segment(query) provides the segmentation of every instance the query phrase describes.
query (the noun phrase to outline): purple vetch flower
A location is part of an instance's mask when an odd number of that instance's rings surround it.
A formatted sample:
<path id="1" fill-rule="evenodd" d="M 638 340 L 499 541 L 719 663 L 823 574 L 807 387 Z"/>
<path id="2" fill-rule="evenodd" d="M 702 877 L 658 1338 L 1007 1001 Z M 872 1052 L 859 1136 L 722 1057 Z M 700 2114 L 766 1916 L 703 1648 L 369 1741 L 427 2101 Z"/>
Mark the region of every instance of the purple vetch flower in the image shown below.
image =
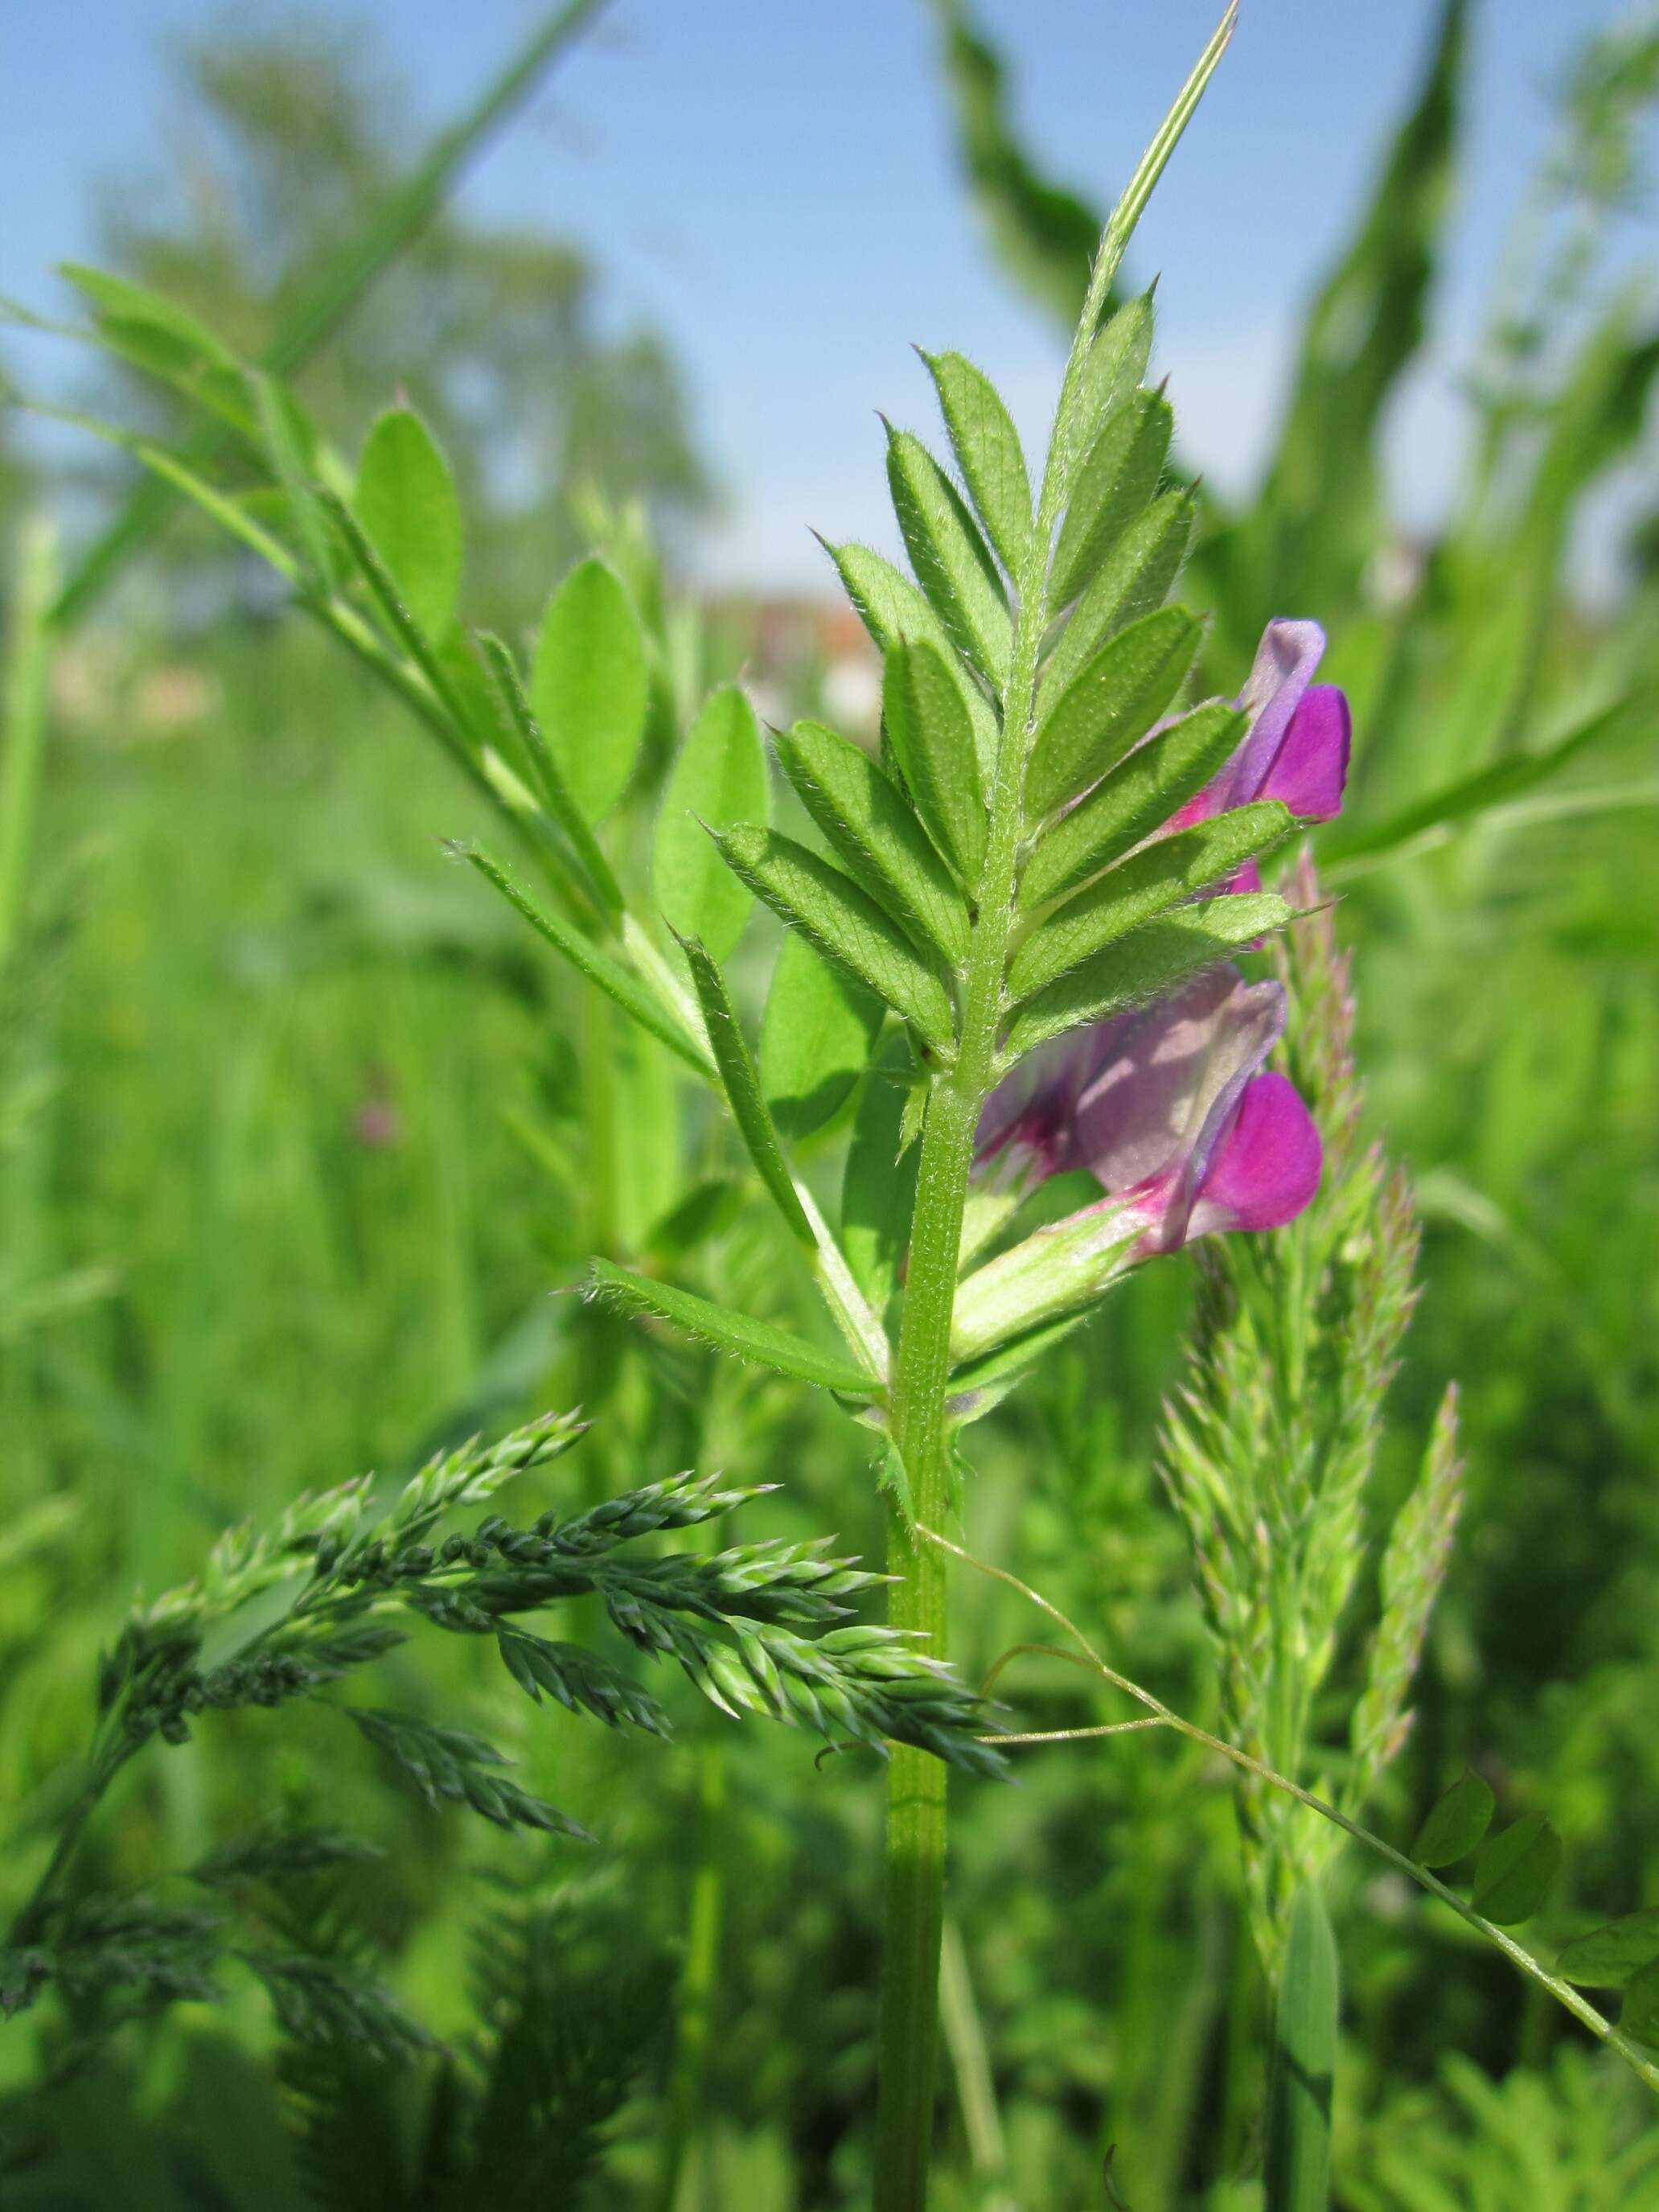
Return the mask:
<path id="1" fill-rule="evenodd" d="M 1285 1025 L 1285 994 L 1276 981 L 1248 984 L 1235 969 L 1224 968 L 1199 977 L 1160 1006 L 1118 1017 L 1028 1060 L 991 1096 L 981 1121 L 980 1158 L 1005 1155 L 1016 1176 L 1039 1180 L 1064 1168 L 1087 1168 L 1104 1192 L 1101 1200 L 1037 1231 L 967 1275 L 959 1290 L 951 1344 L 959 1362 L 1094 1302 L 1128 1268 L 1208 1234 L 1273 1228 L 1290 1222 L 1310 1203 L 1320 1182 L 1323 1149 L 1314 1121 L 1291 1082 L 1261 1066 Z"/>
<path id="2" fill-rule="evenodd" d="M 1005 1186 L 1026 1186 L 1066 1170 L 1088 1170 L 1104 1194 L 1099 1200 L 1036 1233 L 966 1276 L 959 1291 L 953 1340 L 957 1358 L 969 1358 L 1016 1334 L 1091 1302 L 1129 1267 L 1210 1234 L 1273 1229 L 1291 1222 L 1314 1198 L 1323 1166 L 1320 1133 L 1291 1083 L 1262 1066 L 1285 1025 L 1286 996 L 1278 982 L 1247 983 L 1236 968 L 1226 965 L 1197 977 L 1165 1000 L 1061 1037 L 1020 1062 L 988 1099 L 976 1135 L 979 1163 L 1000 1159 Z M 1311 683 L 1326 644 L 1317 623 L 1279 619 L 1268 623 L 1238 705 L 1250 718 L 1246 738 L 1211 782 L 1169 820 L 1163 835 L 1261 799 L 1278 799 L 1301 819 L 1328 819 L 1340 809 L 1352 732 L 1347 702 L 1340 690 Z M 1217 889 L 1260 889 L 1254 863 Z"/>
<path id="3" fill-rule="evenodd" d="M 1302 1212 L 1317 1188 L 1322 1155 L 1318 1133 L 1293 1086 L 1281 1075 L 1257 1072 L 1285 1025 L 1283 988 L 1273 981 L 1247 984 L 1236 969 L 1224 967 L 1200 976 L 1162 1004 L 1115 1018 L 1032 1054 L 992 1094 L 981 1119 L 979 1157 L 1008 1153 L 1017 1170 L 1039 1179 L 1066 1169 L 1086 1168 L 1102 1185 L 1124 1231 L 1133 1228 L 1133 1259 L 1174 1250 L 1199 1235 L 1280 1226 Z"/>
<path id="4" fill-rule="evenodd" d="M 1315 622 L 1274 618 L 1263 633 L 1249 681 L 1236 703 L 1252 718 L 1244 743 L 1214 778 L 1173 816 L 1168 828 L 1179 830 L 1257 799 L 1278 799 L 1298 819 L 1323 821 L 1339 813 L 1350 758 L 1352 726 L 1349 705 L 1340 688 L 1311 683 L 1325 647 L 1324 630 Z M 1246 863 L 1224 887 L 1230 891 L 1255 890 L 1261 884 L 1254 861 Z"/>

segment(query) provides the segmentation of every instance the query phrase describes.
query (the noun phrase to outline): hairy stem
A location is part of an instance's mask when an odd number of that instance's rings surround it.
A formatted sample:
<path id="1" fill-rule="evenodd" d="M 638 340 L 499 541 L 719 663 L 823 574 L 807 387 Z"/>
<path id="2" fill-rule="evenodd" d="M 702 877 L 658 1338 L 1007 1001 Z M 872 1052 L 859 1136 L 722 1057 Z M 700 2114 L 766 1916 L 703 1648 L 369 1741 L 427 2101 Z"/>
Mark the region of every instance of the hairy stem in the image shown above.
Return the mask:
<path id="1" fill-rule="evenodd" d="M 1049 550 L 1082 456 L 1086 428 L 1080 407 L 1089 352 L 1133 227 L 1230 37 L 1236 9 L 1232 5 L 1144 157 L 1103 235 L 1061 385 L 1029 552 L 1014 581 L 1016 615 L 991 799 L 987 850 L 960 990 L 959 1038 L 954 1060 L 934 1079 L 924 1122 L 906 1291 L 892 1389 L 892 1437 L 908 1486 L 910 1510 L 923 1527 L 937 1526 L 950 1506 L 950 1441 L 946 1407 L 951 1342 L 964 1203 L 980 1112 L 994 1083 L 1023 823 L 1023 789 L 1032 733 L 1040 648 L 1048 619 Z M 921 2212 L 926 2203 L 932 2133 L 946 1833 L 946 1775 L 942 1765 L 911 1750 L 894 1751 L 888 1796 L 885 1914 L 874 2212 Z M 890 1622 L 920 1634 L 934 1656 L 945 1655 L 947 1587 L 945 1560 L 930 1547 L 919 1547 L 897 1502 L 890 1520 Z"/>

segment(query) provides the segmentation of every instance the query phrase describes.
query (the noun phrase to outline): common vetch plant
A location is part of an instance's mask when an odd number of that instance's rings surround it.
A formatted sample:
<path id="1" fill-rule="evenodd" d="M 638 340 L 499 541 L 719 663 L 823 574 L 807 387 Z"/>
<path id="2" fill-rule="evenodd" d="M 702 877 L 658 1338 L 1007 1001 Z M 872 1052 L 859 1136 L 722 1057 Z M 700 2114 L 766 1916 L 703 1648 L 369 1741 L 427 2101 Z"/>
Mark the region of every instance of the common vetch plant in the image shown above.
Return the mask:
<path id="1" fill-rule="evenodd" d="M 475 634 L 461 618 L 464 523 L 444 458 L 410 409 L 383 416 L 354 465 L 320 436 L 293 390 L 154 295 L 81 270 L 100 344 L 182 392 L 223 428 L 220 465 L 99 426 L 234 534 L 441 744 L 491 827 L 456 847 L 580 979 L 583 1236 L 592 1254 L 588 1379 L 603 1403 L 621 1312 L 836 1401 L 890 1504 L 890 1632 L 825 1626 L 869 1578 L 811 1550 L 635 1556 L 634 1540 L 705 1520 L 738 1497 L 690 1477 L 526 1529 L 489 1517 L 467 1534 L 381 1516 L 356 1492 L 222 1554 L 202 1585 L 134 1617 L 107 1669 L 86 1808 L 131 1755 L 215 1706 L 325 1695 L 410 1623 L 491 1641 L 520 1686 L 615 1724 L 652 1729 L 660 1715 L 632 1673 L 526 1624 L 542 1607 L 585 1595 L 635 1648 L 672 1656 L 716 1704 L 805 1719 L 836 1738 L 890 1745 L 877 2203 L 918 2206 L 927 2185 L 945 1844 L 945 1759 L 989 1772 L 982 1717 L 943 1672 L 947 1522 L 963 1498 L 963 1436 L 1133 1270 L 1205 1239 L 1212 1255 L 1192 1395 L 1172 1413 L 1165 1460 L 1224 1661 L 1224 1751 L 1239 1771 L 1253 1927 L 1270 1972 L 1299 1941 L 1317 1966 L 1324 1787 L 1346 1827 L 1400 1738 L 1410 1678 L 1457 1504 L 1456 1449 L 1449 1413 L 1382 1565 L 1382 1627 L 1335 1781 L 1310 1718 L 1354 1576 L 1381 1391 L 1410 1302 L 1414 1234 L 1402 1194 L 1357 1146 L 1340 983 L 1311 877 L 1264 889 L 1261 863 L 1342 802 L 1350 731 L 1343 694 L 1315 680 L 1323 634 L 1305 615 L 1277 616 L 1206 699 L 1194 676 L 1201 648 L 1235 650 L 1171 599 L 1198 524 L 1196 491 L 1173 472 L 1170 404 L 1148 381 L 1153 301 L 1115 294 L 1125 246 L 1231 33 L 1231 9 L 1100 239 L 1042 465 L 1027 459 L 1001 398 L 962 354 L 925 354 L 954 471 L 908 430 L 889 429 L 888 473 L 909 574 L 857 544 L 827 550 L 882 659 L 882 733 L 873 751 L 811 720 L 772 734 L 770 755 L 805 820 L 775 824 L 767 748 L 740 686 L 712 690 L 632 524 L 598 518 L 603 550 L 563 579 L 532 639 Z M 680 1188 L 659 1219 L 629 1226 L 615 1097 L 623 1035 L 640 1042 L 677 1113 L 715 1104 L 825 1322 L 804 1334 L 785 1268 L 769 1300 L 736 1291 L 720 1271 L 730 1177 Z M 515 1786 L 487 1743 L 420 1718 L 358 1705 L 350 1722 L 436 1799 L 463 1801 L 504 1825 L 568 1825 Z M 55 1869 L 19 1924 L 9 1986 L 28 1998 L 86 1955 Z M 785 927 L 756 1041 L 734 958 L 757 902 Z M 1474 1910 L 1533 1894 L 1535 1830 L 1476 1875 Z M 168 1936 L 178 1986 L 203 1987 L 222 1943 L 180 1920 Z M 1042 1185 L 1081 1170 L 1096 1188 L 1057 1221 Z M 1648 1972 L 1638 1929 L 1620 1938 L 1620 1972 Z M 1263 965 L 1291 922 L 1301 969 Z"/>

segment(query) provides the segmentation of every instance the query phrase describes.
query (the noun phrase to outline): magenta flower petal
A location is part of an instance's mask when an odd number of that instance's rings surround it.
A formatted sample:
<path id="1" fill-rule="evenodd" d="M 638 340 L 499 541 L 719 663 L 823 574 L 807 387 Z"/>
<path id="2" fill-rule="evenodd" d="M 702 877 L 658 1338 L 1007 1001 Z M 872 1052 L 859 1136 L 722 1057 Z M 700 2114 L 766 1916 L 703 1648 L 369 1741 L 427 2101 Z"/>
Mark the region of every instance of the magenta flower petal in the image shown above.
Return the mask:
<path id="1" fill-rule="evenodd" d="M 1190 1216 L 1188 1237 L 1233 1231 L 1255 1231 L 1280 1227 L 1295 1218 L 1315 1197 L 1322 1171 L 1322 1146 L 1316 1126 L 1293 1085 L 1281 1073 L 1272 1072 L 1256 1075 L 1244 1088 L 1234 1116 L 1210 1161 Z"/>
<path id="2" fill-rule="evenodd" d="M 1147 1213 L 1146 1249 L 1173 1250 L 1187 1240 L 1190 1212 L 1249 1080 L 1283 1031 L 1286 1012 L 1284 991 L 1273 981 L 1247 986 L 1236 969 L 1224 968 L 1201 976 L 1165 1003 L 1103 1026 L 1097 1072 L 1077 1101 L 1075 1150 L 1109 1194 L 1133 1194 Z"/>
<path id="3" fill-rule="evenodd" d="M 1310 686 L 1296 709 L 1260 789 L 1249 796 L 1279 800 L 1298 818 L 1323 821 L 1334 817 L 1340 809 L 1351 750 L 1352 720 L 1348 702 L 1340 689 L 1328 684 Z"/>
<path id="4" fill-rule="evenodd" d="M 1210 782 L 1172 815 L 1167 830 L 1180 830 L 1259 799 L 1279 799 L 1296 814 L 1325 820 L 1338 812 L 1347 766 L 1350 723 L 1346 701 L 1334 686 L 1310 687 L 1325 647 L 1324 633 L 1317 623 L 1277 618 L 1264 631 L 1249 678 L 1236 703 L 1251 717 L 1249 731 L 1241 747 Z"/>
<path id="5" fill-rule="evenodd" d="M 994 1091 L 982 1109 L 976 1135 L 975 1156 L 981 1162 L 1006 1150 L 1021 1167 L 1032 1166 L 1039 1180 L 1082 1164 L 1076 1146 L 1075 1117 L 1079 1097 L 1095 1075 L 1111 1024 L 1091 1026 L 1058 1040 L 1026 1056 Z"/>
<path id="6" fill-rule="evenodd" d="M 1325 634 L 1317 623 L 1277 618 L 1269 623 L 1260 642 L 1251 674 L 1237 702 L 1251 717 L 1250 734 L 1216 782 L 1226 787 L 1221 808 L 1235 807 L 1262 795 L 1294 718 L 1324 653 Z"/>

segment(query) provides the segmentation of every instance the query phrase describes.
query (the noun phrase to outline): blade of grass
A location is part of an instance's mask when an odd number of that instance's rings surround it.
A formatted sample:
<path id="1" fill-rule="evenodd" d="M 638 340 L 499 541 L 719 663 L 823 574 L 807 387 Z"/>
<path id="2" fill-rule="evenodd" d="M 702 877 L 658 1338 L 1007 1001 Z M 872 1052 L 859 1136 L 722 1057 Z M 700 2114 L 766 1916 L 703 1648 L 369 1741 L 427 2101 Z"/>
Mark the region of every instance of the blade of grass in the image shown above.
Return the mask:
<path id="1" fill-rule="evenodd" d="M 15 590 L 8 644 L 0 764 L 0 972 L 3 972 L 12 951 L 23 899 L 45 738 L 46 681 L 49 665 L 48 612 L 56 583 L 56 536 L 43 518 L 27 522 L 21 532 Z"/>

